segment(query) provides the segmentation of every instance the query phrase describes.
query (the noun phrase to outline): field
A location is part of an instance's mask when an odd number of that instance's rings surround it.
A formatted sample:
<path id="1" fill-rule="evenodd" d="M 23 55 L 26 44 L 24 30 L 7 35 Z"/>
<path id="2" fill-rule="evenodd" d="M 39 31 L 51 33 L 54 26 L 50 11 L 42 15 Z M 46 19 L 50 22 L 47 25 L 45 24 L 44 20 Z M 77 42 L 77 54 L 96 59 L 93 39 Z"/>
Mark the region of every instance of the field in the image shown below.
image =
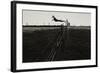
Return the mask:
<path id="1" fill-rule="evenodd" d="M 90 27 L 73 27 L 67 28 L 65 27 L 62 33 L 61 27 L 38 27 L 34 26 L 36 27 L 29 26 L 31 27 L 23 26 L 23 61 L 24 63 L 29 62 L 37 62 L 58 61 L 76 60 L 83 60 L 90 59 L 91 57 L 91 40 Z"/>

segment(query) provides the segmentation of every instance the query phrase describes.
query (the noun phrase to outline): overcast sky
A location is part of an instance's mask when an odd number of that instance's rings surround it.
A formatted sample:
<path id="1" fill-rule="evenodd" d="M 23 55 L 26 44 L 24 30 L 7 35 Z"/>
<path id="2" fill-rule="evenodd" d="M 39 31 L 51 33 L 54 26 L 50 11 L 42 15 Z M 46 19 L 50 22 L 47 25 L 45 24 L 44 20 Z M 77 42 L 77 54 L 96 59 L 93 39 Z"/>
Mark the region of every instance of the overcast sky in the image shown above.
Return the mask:
<path id="1" fill-rule="evenodd" d="M 63 12 L 48 11 L 41 11 L 27 10 L 23 10 L 23 25 L 59 25 L 63 23 L 60 22 L 56 22 L 52 21 L 52 16 L 54 16 L 58 19 L 64 20 L 68 19 L 68 21 L 69 21 L 71 26 L 90 26 L 91 24 L 91 14 L 89 13 L 83 13 L 69 12 L 65 12 L 61 11 Z"/>

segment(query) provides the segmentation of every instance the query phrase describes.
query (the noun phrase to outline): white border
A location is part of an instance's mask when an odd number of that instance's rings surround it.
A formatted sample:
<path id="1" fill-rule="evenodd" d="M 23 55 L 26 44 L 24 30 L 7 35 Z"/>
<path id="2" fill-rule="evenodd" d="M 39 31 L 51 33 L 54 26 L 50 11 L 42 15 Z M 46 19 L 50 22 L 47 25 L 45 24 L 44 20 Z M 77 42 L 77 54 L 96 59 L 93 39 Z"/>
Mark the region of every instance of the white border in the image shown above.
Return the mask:
<path id="1" fill-rule="evenodd" d="M 16 17 L 17 15 L 16 27 L 17 25 L 16 29 L 17 27 L 17 38 L 16 43 L 17 41 L 16 47 L 17 45 L 16 49 L 17 55 L 16 57 L 17 61 L 16 59 L 17 65 L 17 70 L 29 69 L 33 69 L 46 68 L 62 67 L 67 67 L 80 66 L 95 65 L 96 65 L 96 60 L 95 62 L 96 54 L 96 40 L 95 42 L 96 34 L 95 36 L 96 31 L 95 26 L 96 28 L 96 19 L 95 21 L 96 17 L 96 13 L 95 9 L 91 8 L 74 7 L 69 7 L 65 6 L 67 7 L 53 6 L 37 5 L 33 5 L 29 4 L 31 5 L 25 4 L 17 4 L 16 8 L 17 6 L 16 12 L 17 10 L 16 14 L 17 13 Z M 91 60 L 81 60 L 67 61 L 63 61 L 47 62 L 39 62 L 35 63 L 37 62 L 33 63 L 22 63 L 22 9 L 38 10 L 43 10 L 58 11 L 63 11 L 78 12 L 86 12 L 91 13 Z"/>

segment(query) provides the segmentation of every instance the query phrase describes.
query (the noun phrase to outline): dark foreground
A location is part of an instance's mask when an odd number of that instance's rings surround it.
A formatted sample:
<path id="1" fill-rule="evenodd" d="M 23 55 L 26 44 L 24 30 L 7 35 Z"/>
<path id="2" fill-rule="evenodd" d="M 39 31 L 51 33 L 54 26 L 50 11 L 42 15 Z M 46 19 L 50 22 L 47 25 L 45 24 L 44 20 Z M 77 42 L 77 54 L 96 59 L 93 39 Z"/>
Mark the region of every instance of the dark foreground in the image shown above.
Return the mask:
<path id="1" fill-rule="evenodd" d="M 60 35 L 62 35 L 61 32 L 62 32 L 60 27 L 55 28 L 51 27 L 47 28 L 49 27 L 42 28 L 44 27 L 23 27 L 23 62 L 36 62 L 53 61 L 58 61 L 77 60 L 81 60 L 90 59 L 91 57 L 90 53 L 91 54 L 90 50 L 91 52 L 90 45 L 91 47 L 90 41 L 91 43 L 90 38 L 91 40 L 90 35 L 90 29 L 74 29 L 74 27 L 72 28 L 68 28 L 70 29 L 65 28 L 64 31 L 63 36 Z M 59 41 L 60 41 L 59 43 L 58 41 Z M 57 41 L 58 43 L 57 45 Z M 50 28 L 52 29 L 49 29 Z"/>

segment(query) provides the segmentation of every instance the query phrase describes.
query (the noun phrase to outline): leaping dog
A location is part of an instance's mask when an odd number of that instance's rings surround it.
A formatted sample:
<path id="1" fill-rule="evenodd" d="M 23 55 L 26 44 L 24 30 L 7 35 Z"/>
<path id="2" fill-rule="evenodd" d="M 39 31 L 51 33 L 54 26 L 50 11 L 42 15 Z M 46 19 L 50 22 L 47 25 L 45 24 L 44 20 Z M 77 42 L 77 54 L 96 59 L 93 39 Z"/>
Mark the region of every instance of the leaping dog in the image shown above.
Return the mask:
<path id="1" fill-rule="evenodd" d="M 60 20 L 55 17 L 56 16 L 52 16 L 53 20 L 53 21 L 58 22 L 66 22 L 64 20 Z"/>

